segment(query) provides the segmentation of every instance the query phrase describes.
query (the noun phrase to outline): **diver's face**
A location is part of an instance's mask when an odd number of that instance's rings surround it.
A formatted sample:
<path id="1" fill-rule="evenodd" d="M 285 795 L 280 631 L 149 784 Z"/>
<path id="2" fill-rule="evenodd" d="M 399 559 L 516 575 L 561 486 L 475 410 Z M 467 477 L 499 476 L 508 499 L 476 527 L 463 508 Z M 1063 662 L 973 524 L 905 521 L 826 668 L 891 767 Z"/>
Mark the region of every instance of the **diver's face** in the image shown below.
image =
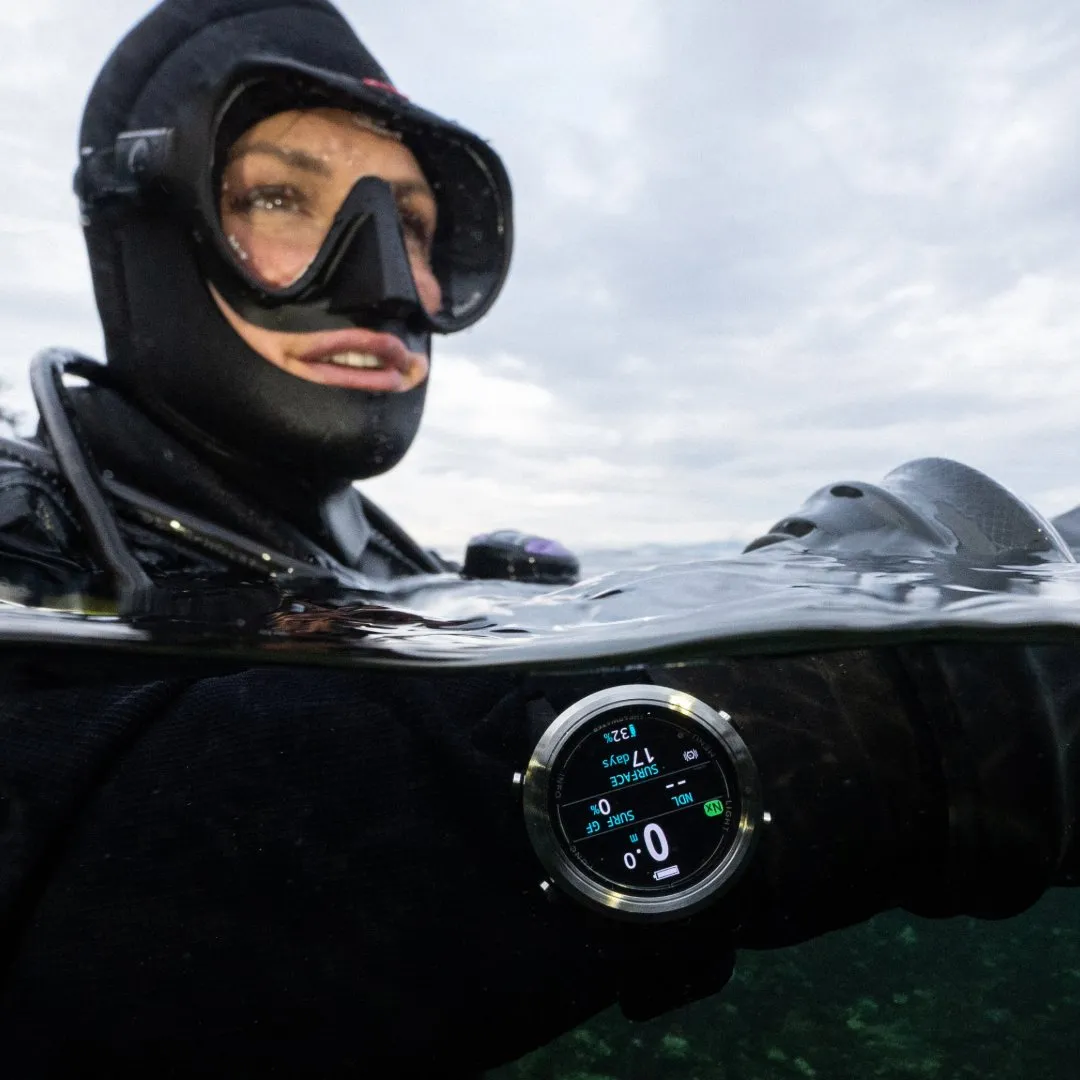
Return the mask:
<path id="1" fill-rule="evenodd" d="M 379 131 L 367 120 L 341 109 L 321 108 L 275 114 L 252 127 L 232 147 L 224 175 L 219 207 L 224 231 L 248 271 L 272 287 L 283 288 L 297 280 L 317 254 L 338 209 L 359 178 L 371 175 L 386 180 L 394 192 L 403 228 L 407 252 L 420 301 L 431 315 L 439 312 L 442 293 L 429 263 L 436 222 L 436 204 L 430 188 L 413 154 L 392 135 Z M 386 392 L 410 390 L 427 378 L 429 362 L 424 354 L 409 351 L 395 335 L 359 329 L 294 334 L 272 331 L 246 321 L 211 287 L 215 300 L 237 335 L 269 362 L 297 377 L 331 386 Z"/>

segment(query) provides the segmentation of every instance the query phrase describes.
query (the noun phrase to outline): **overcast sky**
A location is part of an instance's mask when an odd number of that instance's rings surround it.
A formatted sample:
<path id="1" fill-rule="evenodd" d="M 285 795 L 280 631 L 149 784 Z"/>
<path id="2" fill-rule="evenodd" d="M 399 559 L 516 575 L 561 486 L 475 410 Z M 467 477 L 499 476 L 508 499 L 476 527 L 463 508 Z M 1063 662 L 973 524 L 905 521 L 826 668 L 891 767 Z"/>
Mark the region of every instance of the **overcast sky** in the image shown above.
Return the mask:
<path id="1" fill-rule="evenodd" d="M 509 525 L 554 536 L 579 548 L 748 538 L 798 506 L 816 487 L 841 479 L 875 480 L 904 459 L 948 455 L 984 470 L 1051 515 L 1080 503 L 1080 10 L 1075 0 L 523 0 L 348 0 L 341 6 L 366 43 L 409 97 L 490 137 L 507 162 L 515 185 L 518 241 L 510 281 L 495 310 L 473 330 L 437 342 L 425 428 L 405 463 L 365 488 L 422 539 L 453 551 L 476 531 Z M 7 174 L 0 209 L 0 373 L 16 406 L 31 411 L 25 364 L 36 348 L 63 343 L 100 356 L 101 343 L 70 186 L 78 120 L 91 79 L 117 38 L 151 6 L 139 0 L 0 0 L 0 145 Z"/>

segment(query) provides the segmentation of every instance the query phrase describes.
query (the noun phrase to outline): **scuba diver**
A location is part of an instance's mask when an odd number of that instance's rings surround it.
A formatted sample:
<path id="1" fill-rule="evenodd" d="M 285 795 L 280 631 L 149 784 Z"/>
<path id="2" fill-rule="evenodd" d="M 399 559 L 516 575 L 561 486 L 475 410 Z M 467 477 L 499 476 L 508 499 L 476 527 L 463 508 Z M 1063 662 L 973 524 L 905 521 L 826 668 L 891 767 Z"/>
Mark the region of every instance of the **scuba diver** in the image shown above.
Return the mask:
<path id="1" fill-rule="evenodd" d="M 628 1017 L 644 1019 L 723 988 L 740 949 L 787 946 L 899 906 L 927 915 L 1010 916 L 1052 887 L 1079 881 L 1077 650 L 996 645 L 910 646 L 783 658 L 721 658 L 570 673 L 486 669 L 442 674 L 251 665 L 225 654 L 200 664 L 175 647 L 156 668 L 127 652 L 90 662 L 41 640 L 0 652 L 0 1042 L 5 1077 L 346 1077 L 383 1067 L 457 1075 L 514 1059 L 618 1001 Z M 350 480 L 392 467 L 416 434 L 430 360 L 430 334 L 467 326 L 495 300 L 510 254 L 509 188 L 497 156 L 478 139 L 404 101 L 337 12 L 322 0 L 166 0 L 119 45 L 87 104 L 78 179 L 109 365 L 47 353 L 34 369 L 43 443 L 9 448 L 3 563 L 59 575 L 97 567 L 122 582 L 223 566 L 382 580 L 440 567 L 351 489 Z M 1054 557 L 1056 540 L 967 476 L 942 468 L 883 494 L 872 527 L 836 526 L 864 543 L 924 541 L 946 555 L 988 537 L 990 549 Z M 862 508 L 874 499 L 840 484 L 829 498 Z M 69 392 L 65 372 L 90 384 Z"/>
<path id="2" fill-rule="evenodd" d="M 165 0 L 128 34 L 105 64 L 85 104 L 76 183 L 108 365 L 53 349 L 34 359 L 31 381 L 41 418 L 37 441 L 0 446 L 0 545 L 23 560 L 24 582 L 33 595 L 64 588 L 95 570 L 131 587 L 191 572 L 302 577 L 361 587 L 458 568 L 424 549 L 352 485 L 391 469 L 407 451 L 420 425 L 430 369 L 432 335 L 456 332 L 476 322 L 495 302 L 508 270 L 512 243 L 511 189 L 503 163 L 483 139 L 409 102 L 330 4 L 320 0 Z M 577 560 L 556 544 L 504 531 L 465 569 L 472 575 L 572 582 Z M 81 377 L 87 385 L 69 388 L 64 377 Z"/>

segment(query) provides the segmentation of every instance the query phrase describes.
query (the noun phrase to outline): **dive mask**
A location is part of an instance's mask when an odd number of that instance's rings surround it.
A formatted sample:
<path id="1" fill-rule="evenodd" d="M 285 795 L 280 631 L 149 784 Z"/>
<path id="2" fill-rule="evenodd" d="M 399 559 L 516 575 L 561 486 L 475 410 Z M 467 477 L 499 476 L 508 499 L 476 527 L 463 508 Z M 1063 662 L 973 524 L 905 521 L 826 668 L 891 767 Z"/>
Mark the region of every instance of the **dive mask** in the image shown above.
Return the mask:
<path id="1" fill-rule="evenodd" d="M 374 79 L 356 79 L 294 62 L 276 59 L 245 61 L 189 108 L 176 127 L 121 132 L 112 147 L 85 147 L 75 181 L 76 192 L 87 210 L 119 198 L 182 213 L 191 227 L 202 272 L 233 309 L 249 321 L 271 330 L 300 333 L 360 326 L 380 328 L 388 323 L 403 324 L 414 334 L 455 332 L 476 322 L 495 301 L 508 271 L 512 244 L 511 186 L 501 159 L 483 140 L 457 125 L 417 107 L 388 84 Z M 393 185 L 376 176 L 363 176 L 288 241 L 299 249 L 295 276 L 272 283 L 254 272 L 244 245 L 222 220 L 227 170 L 236 142 L 257 123 L 281 112 L 332 107 L 354 113 L 361 126 L 399 141 L 415 156 L 435 200 L 436 220 L 432 234 L 418 239 L 403 226 Z M 423 243 L 423 257 L 441 291 L 441 306 L 434 312 L 421 303 L 410 262 L 416 243 Z M 263 215 L 264 228 L 272 232 L 283 218 Z M 317 183 L 318 172 L 309 161 L 306 176 Z"/>

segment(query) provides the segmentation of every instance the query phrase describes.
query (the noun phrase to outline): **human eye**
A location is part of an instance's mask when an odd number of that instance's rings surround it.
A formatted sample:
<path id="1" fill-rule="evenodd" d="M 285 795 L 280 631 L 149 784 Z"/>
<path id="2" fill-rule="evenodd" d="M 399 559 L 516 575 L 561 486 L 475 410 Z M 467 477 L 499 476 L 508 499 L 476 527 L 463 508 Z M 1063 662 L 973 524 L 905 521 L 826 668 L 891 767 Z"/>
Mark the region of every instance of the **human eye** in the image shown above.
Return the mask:
<path id="1" fill-rule="evenodd" d="M 232 213 L 247 216 L 262 212 L 275 213 L 305 213 L 308 209 L 310 201 L 304 192 L 292 184 L 259 184 L 240 191 L 229 193 L 227 199 L 228 208 Z"/>
<path id="2" fill-rule="evenodd" d="M 420 249 L 427 258 L 430 254 L 434 235 L 434 224 L 430 217 L 417 208 L 406 204 L 399 204 L 398 209 L 399 216 L 406 239 Z"/>

